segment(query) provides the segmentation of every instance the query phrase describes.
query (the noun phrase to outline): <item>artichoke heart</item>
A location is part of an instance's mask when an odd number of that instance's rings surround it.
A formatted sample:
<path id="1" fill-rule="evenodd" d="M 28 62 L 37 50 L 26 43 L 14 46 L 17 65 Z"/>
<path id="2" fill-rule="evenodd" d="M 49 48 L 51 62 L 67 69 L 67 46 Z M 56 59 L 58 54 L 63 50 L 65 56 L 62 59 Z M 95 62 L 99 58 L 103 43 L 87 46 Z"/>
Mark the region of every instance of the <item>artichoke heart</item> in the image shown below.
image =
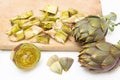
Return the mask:
<path id="1" fill-rule="evenodd" d="M 32 44 L 27 43 L 23 43 L 15 47 L 12 53 L 12 59 L 16 66 L 21 69 L 25 70 L 29 70 L 35 67 L 39 60 L 41 56 L 41 52 L 39 48 L 36 46 Z"/>

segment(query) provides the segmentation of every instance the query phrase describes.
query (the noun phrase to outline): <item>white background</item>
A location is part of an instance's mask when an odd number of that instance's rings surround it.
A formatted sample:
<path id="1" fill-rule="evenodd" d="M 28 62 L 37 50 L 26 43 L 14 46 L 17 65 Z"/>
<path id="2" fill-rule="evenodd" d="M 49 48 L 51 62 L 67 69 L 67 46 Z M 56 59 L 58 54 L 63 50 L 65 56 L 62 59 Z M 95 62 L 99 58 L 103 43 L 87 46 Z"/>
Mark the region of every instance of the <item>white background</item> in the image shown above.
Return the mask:
<path id="1" fill-rule="evenodd" d="M 37 67 L 30 71 L 28 71 L 26 72 L 21 70 L 16 67 L 10 58 L 10 55 L 11 51 L 0 51 L 0 80 L 119 80 L 120 76 L 120 67 L 119 67 L 111 72 L 98 74 L 92 73 L 88 71 L 87 72 L 84 68 L 80 67 L 80 64 L 78 62 L 77 57 L 79 53 L 77 52 L 44 52 L 42 51 L 41 59 L 37 66 Z M 59 56 L 60 57 L 64 57 L 68 56 L 73 58 L 74 60 L 74 62 L 72 66 L 68 72 L 63 72 L 63 74 L 61 75 L 56 74 L 50 71 L 50 70 L 46 65 L 47 59 L 54 54 L 55 54 Z M 110 13 L 108 12 L 113 12 L 117 13 L 118 17 L 118 20 L 116 21 L 120 21 L 120 0 L 101 0 L 102 4 L 102 8 L 103 12 L 104 15 Z M 110 42 L 116 44 L 119 39 L 120 41 L 120 26 L 119 26 L 117 27 L 116 27 L 114 32 L 109 32 L 106 38 L 108 42 Z"/>

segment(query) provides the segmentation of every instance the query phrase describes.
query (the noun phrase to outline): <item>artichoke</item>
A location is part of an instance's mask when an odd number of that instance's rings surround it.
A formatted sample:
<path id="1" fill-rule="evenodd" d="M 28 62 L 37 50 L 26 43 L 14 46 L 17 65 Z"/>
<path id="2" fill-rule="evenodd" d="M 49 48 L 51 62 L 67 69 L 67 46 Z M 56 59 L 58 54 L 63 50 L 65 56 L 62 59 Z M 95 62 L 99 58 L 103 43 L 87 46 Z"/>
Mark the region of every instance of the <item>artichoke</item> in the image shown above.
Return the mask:
<path id="1" fill-rule="evenodd" d="M 77 42 L 80 42 L 82 44 L 91 43 L 92 42 L 96 42 L 101 40 L 104 39 L 105 36 L 109 27 L 111 24 L 111 22 L 115 20 L 117 18 L 113 18 L 116 17 L 115 14 L 111 13 L 108 15 L 106 16 L 108 17 L 104 16 L 88 16 L 81 20 L 76 23 L 75 28 L 74 27 L 72 34 L 73 32 L 73 36 Z M 114 24 L 113 26 L 115 26 Z"/>
<path id="2" fill-rule="evenodd" d="M 12 59 L 16 66 L 21 69 L 28 70 L 29 70 L 35 67 L 39 60 L 41 55 L 41 52 L 39 48 L 32 44 L 27 43 L 23 43 L 19 45 L 13 49 L 12 55 Z"/>
<path id="3" fill-rule="evenodd" d="M 107 42 L 99 41 L 101 42 L 91 43 L 87 44 L 83 46 L 83 47 L 80 51 L 81 54 L 79 56 L 79 60 L 78 60 L 81 64 L 82 66 L 92 71 L 101 72 L 105 72 L 109 71 L 113 69 L 119 64 L 120 58 L 120 48 L 117 46 Z"/>

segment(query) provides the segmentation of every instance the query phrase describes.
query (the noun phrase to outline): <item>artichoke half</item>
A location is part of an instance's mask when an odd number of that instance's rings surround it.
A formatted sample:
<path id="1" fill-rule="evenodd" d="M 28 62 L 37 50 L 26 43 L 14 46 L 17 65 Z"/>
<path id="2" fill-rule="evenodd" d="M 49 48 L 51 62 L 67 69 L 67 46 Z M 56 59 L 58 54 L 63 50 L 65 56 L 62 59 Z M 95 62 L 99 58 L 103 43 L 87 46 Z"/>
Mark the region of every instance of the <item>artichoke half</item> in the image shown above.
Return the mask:
<path id="1" fill-rule="evenodd" d="M 120 58 L 120 48 L 117 46 L 107 42 L 99 41 L 101 42 L 91 43 L 87 44 L 82 47 L 84 48 L 80 50 L 79 60 L 78 60 L 81 64 L 82 66 L 92 71 L 101 72 L 105 72 L 109 71 L 113 69 L 119 64 Z"/>
<path id="2" fill-rule="evenodd" d="M 39 48 L 32 44 L 27 43 L 23 43 L 14 48 L 13 52 L 12 53 L 12 59 L 14 63 L 15 63 L 18 68 L 26 70 L 29 70 L 35 67 L 39 60 L 41 56 L 41 52 Z"/>

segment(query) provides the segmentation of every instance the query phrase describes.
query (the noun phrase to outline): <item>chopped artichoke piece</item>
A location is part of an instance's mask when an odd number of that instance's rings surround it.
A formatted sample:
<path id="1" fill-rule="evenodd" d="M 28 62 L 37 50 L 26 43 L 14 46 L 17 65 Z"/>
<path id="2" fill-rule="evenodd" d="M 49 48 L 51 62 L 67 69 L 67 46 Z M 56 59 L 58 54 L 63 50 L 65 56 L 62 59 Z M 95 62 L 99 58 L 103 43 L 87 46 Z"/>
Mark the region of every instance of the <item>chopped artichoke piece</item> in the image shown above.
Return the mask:
<path id="1" fill-rule="evenodd" d="M 39 18 L 37 17 L 32 17 L 30 20 L 30 21 L 32 24 L 33 25 L 38 25 L 39 27 L 40 23 L 41 23 Z"/>
<path id="2" fill-rule="evenodd" d="M 32 28 L 31 27 L 29 28 L 24 31 L 25 37 L 25 39 L 29 39 L 33 37 L 35 35 Z"/>
<path id="3" fill-rule="evenodd" d="M 20 26 L 29 21 L 30 20 L 24 20 L 26 19 L 21 20 L 17 19 L 18 20 L 11 21 L 11 23 L 12 25 L 17 24 Z"/>
<path id="4" fill-rule="evenodd" d="M 24 23 L 24 24 L 20 26 L 23 30 L 30 28 L 33 24 L 31 22 L 28 22 Z"/>
<path id="5" fill-rule="evenodd" d="M 55 38 L 56 41 L 63 43 L 65 43 L 66 39 L 67 41 L 68 36 L 69 35 L 64 32 L 65 31 L 60 30 L 57 30 L 54 38 Z"/>
<path id="6" fill-rule="evenodd" d="M 51 71 L 56 72 L 54 73 L 62 74 L 63 69 L 62 68 L 59 62 L 60 61 L 57 61 L 50 66 Z"/>
<path id="7" fill-rule="evenodd" d="M 50 30 L 45 31 L 45 33 L 52 37 L 53 39 L 55 37 L 56 31 L 57 30 L 52 29 Z"/>
<path id="8" fill-rule="evenodd" d="M 76 9 L 70 8 L 69 7 L 68 11 L 70 15 L 71 16 L 72 16 L 78 13 L 78 11 Z"/>
<path id="9" fill-rule="evenodd" d="M 68 11 L 65 11 L 61 12 L 60 20 L 61 18 L 61 20 L 65 20 L 69 18 L 70 16 L 69 12 Z"/>
<path id="10" fill-rule="evenodd" d="M 44 30 L 48 30 L 52 29 L 54 22 L 52 21 L 46 21 L 42 22 L 42 27 Z"/>
<path id="11" fill-rule="evenodd" d="M 36 46 L 32 44 L 27 43 L 23 43 L 15 47 L 12 51 L 12 57 L 11 57 L 16 66 L 21 69 L 26 70 L 30 70 L 34 68 L 37 64 L 39 61 L 41 56 L 41 52 L 39 48 Z"/>
<path id="12" fill-rule="evenodd" d="M 79 14 L 76 14 L 65 20 L 61 20 L 64 22 L 71 23 L 75 23 L 81 20 L 85 17 L 83 14 L 77 13 Z"/>
<path id="13" fill-rule="evenodd" d="M 54 62 L 59 61 L 59 57 L 56 55 L 54 55 L 50 57 L 47 62 L 47 65 L 50 67 Z"/>
<path id="14" fill-rule="evenodd" d="M 62 27 L 62 30 L 65 32 L 70 34 L 72 30 L 70 27 L 64 24 Z"/>
<path id="15" fill-rule="evenodd" d="M 54 5 L 47 5 L 43 10 L 46 12 L 48 12 L 52 14 L 56 14 L 58 10 L 58 6 Z"/>
<path id="16" fill-rule="evenodd" d="M 66 57 L 62 57 L 62 59 L 61 57 L 59 61 L 61 65 L 65 72 L 66 71 L 67 72 L 70 68 L 72 65 L 74 60 L 72 58 Z"/>
<path id="17" fill-rule="evenodd" d="M 19 24 L 16 24 L 12 26 L 11 30 L 6 33 L 9 35 L 10 35 L 14 34 L 19 31 L 21 30 L 19 26 L 17 25 Z"/>
<path id="18" fill-rule="evenodd" d="M 43 12 L 42 16 L 40 18 L 41 21 L 43 21 L 47 19 L 49 15 L 49 13 L 45 12 Z"/>
<path id="19" fill-rule="evenodd" d="M 24 39 L 24 35 L 23 30 L 21 30 L 19 31 L 14 34 L 10 36 L 9 37 L 10 40 L 13 41 L 19 41 Z"/>
<path id="20" fill-rule="evenodd" d="M 55 22 L 58 18 L 55 16 L 48 16 L 47 19 L 47 21 L 54 21 Z"/>
<path id="21" fill-rule="evenodd" d="M 35 25 L 31 27 L 34 34 L 36 35 L 42 32 L 44 30 L 40 27 Z"/>
<path id="22" fill-rule="evenodd" d="M 15 16 L 14 18 L 10 19 L 11 24 L 13 24 L 17 22 L 19 19 L 20 21 L 20 16 Z"/>
<path id="23" fill-rule="evenodd" d="M 36 38 L 36 42 L 46 44 L 48 44 L 50 39 L 49 36 L 45 35 L 36 35 L 35 38 Z"/>
<path id="24" fill-rule="evenodd" d="M 33 12 L 31 11 L 27 11 L 29 12 L 24 13 L 26 14 L 20 15 L 20 19 L 26 19 L 32 16 L 33 14 Z"/>
<path id="25" fill-rule="evenodd" d="M 58 19 L 55 24 L 54 29 L 61 29 L 63 25 L 63 22 L 59 19 Z"/>

